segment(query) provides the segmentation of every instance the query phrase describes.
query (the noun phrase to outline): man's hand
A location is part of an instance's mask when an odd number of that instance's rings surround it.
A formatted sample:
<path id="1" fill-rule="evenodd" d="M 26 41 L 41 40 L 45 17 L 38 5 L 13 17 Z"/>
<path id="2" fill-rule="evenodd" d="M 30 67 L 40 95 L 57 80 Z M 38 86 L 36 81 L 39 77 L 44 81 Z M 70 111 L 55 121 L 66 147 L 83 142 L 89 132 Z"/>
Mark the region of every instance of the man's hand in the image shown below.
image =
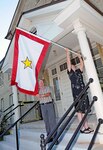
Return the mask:
<path id="1" fill-rule="evenodd" d="M 68 48 L 65 48 L 65 51 L 68 53 L 70 53 Z"/>
<path id="2" fill-rule="evenodd" d="M 41 97 L 42 99 L 42 95 L 41 94 L 37 94 L 36 96 L 38 99 L 39 101 Z"/>
<path id="3" fill-rule="evenodd" d="M 81 58 L 82 57 L 81 54 L 77 53 L 76 56 L 77 54 L 78 58 Z"/>
<path id="4" fill-rule="evenodd" d="M 36 96 L 38 99 L 41 98 L 45 97 L 45 94 L 37 94 Z"/>
<path id="5" fill-rule="evenodd" d="M 39 94 L 37 94 L 36 97 L 39 98 Z"/>

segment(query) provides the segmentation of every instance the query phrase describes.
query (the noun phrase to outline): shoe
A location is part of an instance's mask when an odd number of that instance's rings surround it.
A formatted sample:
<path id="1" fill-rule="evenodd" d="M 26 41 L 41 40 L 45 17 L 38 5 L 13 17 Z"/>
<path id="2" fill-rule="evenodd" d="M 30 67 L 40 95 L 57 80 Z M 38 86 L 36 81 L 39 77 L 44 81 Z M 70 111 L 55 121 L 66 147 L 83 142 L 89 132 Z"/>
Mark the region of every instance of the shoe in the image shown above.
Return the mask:
<path id="1" fill-rule="evenodd" d="M 91 132 L 95 131 L 89 127 L 85 130 L 87 130 Z"/>
<path id="2" fill-rule="evenodd" d="M 89 127 L 87 129 L 81 130 L 79 131 L 82 133 L 88 134 L 94 131 L 94 130 Z"/>
<path id="3" fill-rule="evenodd" d="M 87 134 L 93 132 L 94 130 L 89 127 L 83 130 L 80 130 L 81 133 L 83 133 Z"/>

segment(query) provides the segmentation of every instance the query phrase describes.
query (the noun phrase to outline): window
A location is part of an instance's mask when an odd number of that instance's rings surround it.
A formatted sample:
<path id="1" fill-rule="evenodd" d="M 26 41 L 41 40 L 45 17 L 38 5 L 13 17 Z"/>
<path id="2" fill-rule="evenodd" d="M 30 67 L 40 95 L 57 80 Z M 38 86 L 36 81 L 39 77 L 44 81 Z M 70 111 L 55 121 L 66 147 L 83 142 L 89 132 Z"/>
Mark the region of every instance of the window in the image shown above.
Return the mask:
<path id="1" fill-rule="evenodd" d="M 94 61 L 96 68 L 99 68 L 103 66 L 102 63 L 101 58 L 95 60 Z"/>
<path id="2" fill-rule="evenodd" d="M 10 94 L 9 97 L 9 105 L 10 107 L 13 103 L 13 94 Z M 8 123 L 12 124 L 14 119 L 13 120 L 13 116 L 9 118 L 11 119 L 9 120 L 10 122 Z M 9 111 L 10 111 L 14 108 L 11 107 Z M 11 111 L 10 115 L 14 114 L 12 113 Z"/>
<path id="3" fill-rule="evenodd" d="M 52 68 L 52 75 L 58 74 L 57 73 L 57 71 L 55 67 L 53 70 Z"/>
<path id="4" fill-rule="evenodd" d="M 4 111 L 4 98 L 1 98 L 1 111 Z"/>
<path id="5" fill-rule="evenodd" d="M 93 56 L 94 56 L 98 54 L 99 52 L 98 53 L 98 48 L 96 47 L 92 49 L 91 50 Z"/>
<path id="6" fill-rule="evenodd" d="M 67 69 L 67 63 L 63 63 L 65 64 L 60 65 L 60 71 L 62 71 Z"/>
<path id="7" fill-rule="evenodd" d="M 59 86 L 58 77 L 54 77 L 56 78 L 53 78 L 53 82 L 54 90 L 56 101 L 60 100 L 61 99 L 60 95 L 60 91 Z"/>
<path id="8" fill-rule="evenodd" d="M 4 78 L 3 74 L 0 74 L 0 86 L 2 86 L 4 82 L 3 83 L 4 80 Z"/>
<path id="9" fill-rule="evenodd" d="M 99 78 L 103 78 L 103 67 L 99 68 L 98 67 L 98 72 Z"/>
<path id="10" fill-rule="evenodd" d="M 11 75 L 11 73 L 8 73 L 8 81 L 10 81 Z"/>
<path id="11" fill-rule="evenodd" d="M 96 56 L 94 58 L 94 62 L 98 75 L 98 76 L 102 90 L 103 90 L 103 66 L 102 61 L 98 54 L 99 54 L 99 52 L 97 48 L 98 47 L 94 48 L 93 47 L 92 52 L 93 56 Z M 99 58 L 98 59 L 98 57 L 99 57 Z"/>
<path id="12" fill-rule="evenodd" d="M 9 105 L 11 106 L 13 103 L 13 94 L 10 94 L 9 97 Z"/>

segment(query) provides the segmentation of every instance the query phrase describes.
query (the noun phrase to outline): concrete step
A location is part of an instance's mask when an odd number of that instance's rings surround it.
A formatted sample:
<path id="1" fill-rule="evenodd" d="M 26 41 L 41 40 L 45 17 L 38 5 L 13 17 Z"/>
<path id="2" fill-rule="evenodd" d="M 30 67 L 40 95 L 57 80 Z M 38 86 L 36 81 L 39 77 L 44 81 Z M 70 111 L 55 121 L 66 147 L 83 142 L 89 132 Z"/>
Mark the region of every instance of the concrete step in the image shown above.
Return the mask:
<path id="1" fill-rule="evenodd" d="M 0 150 L 17 150 L 13 147 L 12 146 L 12 145 L 7 143 L 6 141 L 2 141 L 1 143 L 0 141 Z"/>
<path id="2" fill-rule="evenodd" d="M 37 150 L 35 149 L 40 150 L 40 143 L 36 141 L 32 140 L 34 139 L 28 138 L 24 138 L 26 139 L 20 139 L 20 150 Z M 0 142 L 0 150 L 18 150 L 16 148 L 16 144 L 15 140 L 12 140 L 14 139 L 10 137 L 8 141 L 4 141 Z"/>
<path id="3" fill-rule="evenodd" d="M 45 130 L 37 131 L 39 130 L 27 129 L 23 129 L 21 130 L 20 131 L 20 137 L 22 138 L 29 137 L 29 136 L 33 138 L 34 139 L 40 140 L 40 135 L 43 134 L 44 134 L 46 138 L 46 131 Z M 76 136 L 77 142 L 77 143 L 81 143 L 79 144 L 84 143 L 89 143 L 91 140 L 93 136 L 93 134 L 95 132 L 93 132 L 89 134 L 86 134 L 78 133 L 77 138 Z M 66 142 L 68 142 L 71 138 L 74 132 L 74 130 L 65 130 L 67 131 L 63 132 L 62 136 L 60 138 L 60 142 L 62 140 Z M 99 143 L 99 139 L 97 135 L 96 142 L 97 143 Z"/>
<path id="4" fill-rule="evenodd" d="M 20 146 L 20 150 L 41 150 L 40 145 L 40 135 L 43 134 L 44 134 L 46 138 L 46 135 L 45 126 L 43 121 L 41 120 L 39 121 L 20 125 L 19 136 Z M 57 146 L 55 145 L 52 150 L 65 150 L 65 148 L 73 134 L 77 126 L 78 121 L 77 118 L 74 118 L 74 122 L 71 127 L 70 124 L 66 129 L 62 135 L 59 140 L 60 142 L 61 143 Z M 89 134 L 78 134 L 78 138 L 75 145 L 72 148 L 72 150 L 87 150 L 88 146 L 88 144 L 90 141 L 93 135 L 93 133 Z M 16 150 L 15 130 L 13 128 L 13 131 L 11 135 L 5 136 L 4 141 L 0 142 L 0 150 Z M 94 150 L 99 150 L 100 147 L 101 149 L 101 145 L 97 143 L 99 141 L 97 137 L 96 142 L 96 143 L 94 147 Z M 96 123 L 90 119 L 89 117 L 89 124 L 94 130 L 95 128 Z M 101 150 L 103 150 L 103 146 L 102 148 Z"/>
<path id="5" fill-rule="evenodd" d="M 21 130 L 22 129 L 45 129 L 45 125 L 43 120 L 41 120 L 37 121 L 23 124 L 20 125 Z M 97 124 L 97 122 L 96 119 L 97 121 L 95 114 L 91 114 L 93 115 L 89 114 L 87 118 L 89 126 L 93 128 L 95 128 Z M 70 124 L 68 125 L 71 130 L 75 130 L 76 129 L 78 124 L 78 120 L 76 116 L 74 116 Z M 58 120 L 61 118 L 58 118 L 57 121 L 58 123 Z"/>
<path id="6" fill-rule="evenodd" d="M 27 132 L 27 133 L 24 134 L 24 132 L 19 138 L 20 148 L 21 150 L 25 150 L 28 149 L 26 150 L 30 149 L 33 150 L 33 146 L 34 148 L 37 147 L 38 149 L 39 150 L 40 148 L 40 133 L 37 133 L 35 134 L 31 132 Z M 15 148 L 16 150 L 16 139 L 15 135 L 8 135 L 10 136 L 5 136 L 4 141 L 5 139 L 5 144 L 9 145 L 10 146 Z M 1 146 L 0 145 L 0 150 L 1 150 Z M 31 134 L 28 134 L 29 133 Z"/>
<path id="7" fill-rule="evenodd" d="M 38 149 L 39 150 L 40 148 L 40 137 L 41 133 L 44 133 L 45 137 L 46 135 L 45 129 L 44 131 L 40 131 L 31 129 L 21 129 L 20 132 L 19 137 L 20 135 L 19 139 L 20 143 L 20 149 L 24 150 L 25 148 L 25 150 L 29 148 L 32 144 L 31 150 L 33 150 L 34 147 L 37 147 Z M 80 149 L 85 150 L 85 147 L 88 147 L 88 143 L 89 143 L 93 135 L 93 133 L 89 134 L 82 134 L 78 135 L 78 139 L 74 147 L 74 148 L 78 150 L 78 147 L 80 150 L 82 150 Z M 61 149 L 60 150 L 66 149 L 65 148 L 73 134 L 73 131 L 68 131 L 66 134 L 64 133 L 59 140 L 60 142 L 61 143 L 57 146 L 54 146 L 54 148 L 56 147 L 57 149 L 57 150 Z M 15 148 L 16 150 L 16 145 L 15 134 L 7 136 L 4 137 L 5 143 L 6 144 L 10 146 Z M 0 150 L 1 150 L 1 146 L 0 145 Z"/>

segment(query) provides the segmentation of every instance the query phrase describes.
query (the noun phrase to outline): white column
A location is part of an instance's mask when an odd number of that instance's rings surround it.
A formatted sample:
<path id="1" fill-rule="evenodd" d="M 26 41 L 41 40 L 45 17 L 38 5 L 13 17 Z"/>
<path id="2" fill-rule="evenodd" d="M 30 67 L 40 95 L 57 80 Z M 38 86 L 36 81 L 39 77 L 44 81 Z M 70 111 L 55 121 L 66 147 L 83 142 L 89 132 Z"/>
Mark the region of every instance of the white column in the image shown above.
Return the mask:
<path id="1" fill-rule="evenodd" d="M 96 113 L 97 119 L 102 118 L 103 120 L 103 95 L 100 85 L 98 77 L 94 63 L 90 49 L 86 35 L 85 30 L 79 20 L 75 20 L 77 21 L 73 22 L 73 27 L 74 25 L 75 32 L 77 35 L 79 42 L 81 50 L 82 55 L 87 58 L 84 61 L 85 69 L 87 76 L 88 80 L 89 78 L 93 78 L 94 82 L 93 80 L 93 83 L 90 84 L 90 89 L 92 96 L 97 96 L 98 98 L 98 100 L 96 101 L 94 105 Z M 100 131 L 103 133 L 103 129 L 102 126 Z"/>
<path id="2" fill-rule="evenodd" d="M 18 104 L 18 99 L 17 90 L 16 86 L 12 86 L 13 100 L 14 107 L 16 107 Z M 19 111 L 20 113 L 19 108 L 20 107 L 16 108 L 14 118 L 14 123 L 19 117 Z"/>

